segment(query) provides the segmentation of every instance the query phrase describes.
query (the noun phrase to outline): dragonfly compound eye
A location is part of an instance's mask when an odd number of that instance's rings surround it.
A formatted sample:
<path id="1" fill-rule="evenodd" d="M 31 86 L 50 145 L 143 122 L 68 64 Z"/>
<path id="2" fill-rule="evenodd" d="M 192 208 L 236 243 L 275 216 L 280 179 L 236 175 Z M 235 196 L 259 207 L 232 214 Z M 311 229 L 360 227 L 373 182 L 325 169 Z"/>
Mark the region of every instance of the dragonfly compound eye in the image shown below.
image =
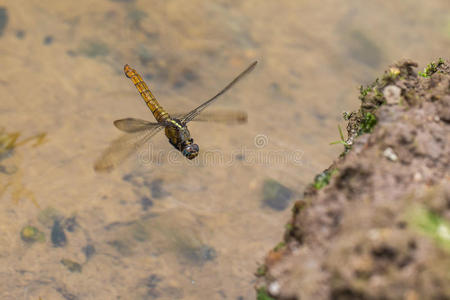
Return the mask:
<path id="1" fill-rule="evenodd" d="M 188 144 L 183 150 L 183 155 L 189 159 L 193 159 L 196 157 L 197 157 L 199 150 L 199 146 L 196 144 Z"/>

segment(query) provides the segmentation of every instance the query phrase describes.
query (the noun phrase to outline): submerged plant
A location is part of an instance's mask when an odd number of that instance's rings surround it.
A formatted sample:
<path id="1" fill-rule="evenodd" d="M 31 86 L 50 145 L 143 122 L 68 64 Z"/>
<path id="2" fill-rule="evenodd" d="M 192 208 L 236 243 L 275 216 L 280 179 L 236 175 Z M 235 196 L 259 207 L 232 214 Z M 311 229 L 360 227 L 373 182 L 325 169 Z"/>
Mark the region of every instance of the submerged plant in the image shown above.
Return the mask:
<path id="1" fill-rule="evenodd" d="M 46 136 L 46 133 L 42 133 L 26 138 L 19 142 L 17 141 L 20 135 L 20 132 L 13 132 L 7 133 L 3 127 L 0 127 L 0 155 L 1 155 L 6 152 L 10 151 L 17 147 L 25 144 L 30 141 L 34 139 L 36 140 L 32 147 L 35 147 L 40 145 L 43 143 Z"/>
<path id="2" fill-rule="evenodd" d="M 0 180 L 5 178 L 5 183 L 1 182 L 0 187 L 0 197 L 9 189 L 14 202 L 18 203 L 20 199 L 26 197 L 30 199 L 37 208 L 39 206 L 32 192 L 26 188 L 22 182 L 22 174 L 20 169 L 16 165 L 14 162 L 8 166 L 0 165 Z M 31 146 L 35 147 L 40 145 L 45 141 L 46 133 L 41 133 L 18 141 L 21 132 L 6 132 L 4 128 L 0 126 L 0 160 L 2 160 L 12 156 L 16 148 L 25 144 L 35 139 L 35 143 Z"/>
<path id="3" fill-rule="evenodd" d="M 45 236 L 43 232 L 39 231 L 36 227 L 28 225 L 29 226 L 25 226 L 21 231 L 21 239 L 26 242 L 29 243 L 40 242 L 44 242 L 45 240 Z"/>

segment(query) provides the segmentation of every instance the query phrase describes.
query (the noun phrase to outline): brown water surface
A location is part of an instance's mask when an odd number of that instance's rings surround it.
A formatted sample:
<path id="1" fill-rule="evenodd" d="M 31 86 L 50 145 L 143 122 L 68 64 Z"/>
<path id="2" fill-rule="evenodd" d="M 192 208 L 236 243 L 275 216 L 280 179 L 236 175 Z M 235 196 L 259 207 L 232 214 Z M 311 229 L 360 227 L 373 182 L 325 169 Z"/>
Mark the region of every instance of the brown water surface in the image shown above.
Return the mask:
<path id="1" fill-rule="evenodd" d="M 339 139 L 337 127 L 344 110 L 351 111 L 358 106 L 358 86 L 369 82 L 391 63 L 402 58 L 412 58 L 423 65 L 440 56 L 447 56 L 450 43 L 450 4 L 447 0 L 371 1 L 216 1 L 119 1 L 31 1 L 0 1 L 0 123 L 6 133 L 19 132 L 26 138 L 43 132 L 47 134 L 45 143 L 35 146 L 30 142 L 0 154 L 0 299 L 217 299 L 255 299 L 253 273 L 266 252 L 278 243 L 290 211 L 288 202 L 300 198 L 304 187 L 342 151 L 341 147 L 328 144 Z M 119 133 L 112 125 L 113 120 L 130 117 L 154 120 L 122 69 L 127 62 L 141 73 L 162 105 L 170 111 L 187 111 L 213 95 L 254 60 L 259 60 L 258 68 L 209 109 L 235 109 L 247 111 L 249 120 L 245 125 L 191 123 L 190 130 L 203 154 L 191 163 L 175 152 L 162 134 L 110 174 L 96 174 L 93 169 L 94 160 Z M 34 240 L 20 235 L 24 226 L 33 226 L 40 232 Z M 281 204 L 263 200 L 275 185 Z"/>

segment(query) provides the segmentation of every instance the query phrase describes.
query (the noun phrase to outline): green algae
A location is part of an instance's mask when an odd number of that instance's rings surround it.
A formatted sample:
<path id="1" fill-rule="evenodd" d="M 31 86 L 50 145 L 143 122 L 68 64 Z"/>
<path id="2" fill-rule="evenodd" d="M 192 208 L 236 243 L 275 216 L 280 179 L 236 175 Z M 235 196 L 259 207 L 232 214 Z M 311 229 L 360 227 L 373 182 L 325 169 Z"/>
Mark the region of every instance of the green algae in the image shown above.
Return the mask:
<path id="1" fill-rule="evenodd" d="M 26 226 L 22 229 L 20 234 L 23 241 L 29 243 L 41 242 L 45 242 L 45 234 L 42 232 L 37 228 L 33 226 L 27 225 L 29 226 Z"/>
<path id="2" fill-rule="evenodd" d="M 85 40 L 81 45 L 78 51 L 78 53 L 82 55 L 87 57 L 92 58 L 100 57 L 108 55 L 110 51 L 109 50 L 108 45 L 100 41 L 94 40 Z"/>
<path id="3" fill-rule="evenodd" d="M 82 269 L 82 265 L 76 262 L 69 259 L 61 259 L 61 264 L 62 264 L 71 272 L 76 272 L 81 273 Z"/>

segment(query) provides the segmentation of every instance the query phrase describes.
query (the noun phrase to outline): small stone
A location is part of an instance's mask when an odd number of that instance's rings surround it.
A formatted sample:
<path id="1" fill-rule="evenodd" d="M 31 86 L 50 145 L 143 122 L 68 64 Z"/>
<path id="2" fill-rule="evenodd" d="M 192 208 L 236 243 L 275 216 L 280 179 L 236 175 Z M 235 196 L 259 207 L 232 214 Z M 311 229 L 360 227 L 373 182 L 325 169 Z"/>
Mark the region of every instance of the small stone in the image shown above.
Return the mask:
<path id="1" fill-rule="evenodd" d="M 449 228 L 445 225 L 441 223 L 437 229 L 437 233 L 439 237 L 445 240 L 450 241 L 450 232 Z"/>
<path id="2" fill-rule="evenodd" d="M 383 94 L 386 100 L 387 104 L 392 105 L 398 104 L 400 101 L 401 90 L 398 86 L 392 85 L 388 85 L 390 86 L 385 87 L 383 91 Z"/>
<path id="3" fill-rule="evenodd" d="M 415 174 L 414 172 L 414 176 L 413 178 L 415 182 L 417 182 L 421 181 L 423 177 L 421 173 L 420 172 L 416 172 Z"/>
<path id="4" fill-rule="evenodd" d="M 45 45 L 49 45 L 52 44 L 53 40 L 53 37 L 50 35 L 49 35 L 45 37 L 43 41 L 43 42 Z"/>
<path id="5" fill-rule="evenodd" d="M 51 231 L 51 239 L 54 247 L 63 247 L 66 245 L 67 241 L 65 233 L 63 228 L 58 220 L 55 220 Z"/>
<path id="6" fill-rule="evenodd" d="M 156 179 L 148 183 L 144 183 L 149 189 L 150 187 L 151 194 L 153 198 L 158 199 L 168 196 L 170 193 L 166 191 L 163 187 L 163 180 L 161 179 Z"/>
<path id="7" fill-rule="evenodd" d="M 153 205 L 153 201 L 148 197 L 144 196 L 141 200 L 141 202 L 142 210 L 147 211 L 149 207 L 152 207 Z"/>
<path id="8" fill-rule="evenodd" d="M 68 218 L 64 221 L 64 226 L 68 232 L 74 232 L 77 226 L 78 226 L 75 215 L 74 217 L 73 215 L 72 217 Z"/>
<path id="9" fill-rule="evenodd" d="M 94 246 L 90 244 L 87 245 L 82 249 L 84 253 L 87 260 L 91 258 L 95 253 L 96 251 Z"/>
<path id="10" fill-rule="evenodd" d="M 278 296 L 280 292 L 281 286 L 280 288 L 280 284 L 276 281 L 272 282 L 269 286 L 268 290 L 270 294 L 274 296 Z"/>
<path id="11" fill-rule="evenodd" d="M 373 241 L 377 241 L 375 240 L 379 239 L 380 235 L 379 231 L 375 229 L 371 229 L 370 231 L 369 229 L 368 235 L 369 239 Z"/>
<path id="12" fill-rule="evenodd" d="M 69 271 L 72 272 L 76 272 L 81 273 L 82 269 L 82 265 L 74 261 L 67 259 L 63 259 L 59 262 L 65 266 L 66 266 Z"/>
<path id="13" fill-rule="evenodd" d="M 392 161 L 396 161 L 398 160 L 398 156 L 396 154 L 393 150 L 393 149 L 389 147 L 384 150 L 383 155 L 387 158 Z"/>
<path id="14" fill-rule="evenodd" d="M 16 37 L 19 39 L 23 39 L 25 36 L 25 31 L 23 30 L 17 30 L 16 33 Z"/>
<path id="15" fill-rule="evenodd" d="M 1 6 L 0 9 L 0 36 L 2 36 L 5 29 L 8 23 L 9 18 L 8 15 L 8 11 L 6 7 Z"/>
<path id="16" fill-rule="evenodd" d="M 263 205 L 269 207 L 274 210 L 278 211 L 282 211 L 286 209 L 291 201 L 294 195 L 293 191 L 281 184 L 275 180 L 271 179 L 266 179 L 263 184 L 262 191 L 263 197 L 262 201 Z"/>

